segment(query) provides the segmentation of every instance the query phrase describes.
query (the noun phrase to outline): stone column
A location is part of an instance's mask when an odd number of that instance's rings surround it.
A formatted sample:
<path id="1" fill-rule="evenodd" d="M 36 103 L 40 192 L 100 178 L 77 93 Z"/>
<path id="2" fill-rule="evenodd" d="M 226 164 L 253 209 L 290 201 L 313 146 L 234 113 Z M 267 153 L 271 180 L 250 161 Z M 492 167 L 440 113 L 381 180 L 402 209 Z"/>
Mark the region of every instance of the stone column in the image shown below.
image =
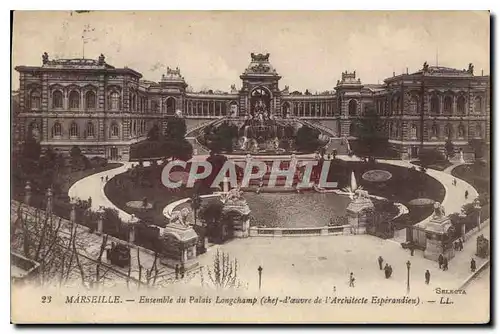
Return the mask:
<path id="1" fill-rule="evenodd" d="M 26 205 L 30 205 L 31 199 L 31 193 L 32 195 L 31 188 L 31 182 L 27 180 L 25 188 L 24 201 Z"/>

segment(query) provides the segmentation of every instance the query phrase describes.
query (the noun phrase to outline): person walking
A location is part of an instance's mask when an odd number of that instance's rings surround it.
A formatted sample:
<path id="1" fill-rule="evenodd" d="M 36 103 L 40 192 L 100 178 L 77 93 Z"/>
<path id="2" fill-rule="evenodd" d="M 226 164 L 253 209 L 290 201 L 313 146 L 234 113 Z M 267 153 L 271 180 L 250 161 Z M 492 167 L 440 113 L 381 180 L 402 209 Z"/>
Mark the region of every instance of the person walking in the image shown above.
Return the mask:
<path id="1" fill-rule="evenodd" d="M 379 255 L 378 259 L 379 269 L 382 270 L 383 270 L 383 262 L 384 260 L 381 255 L 380 257 Z"/>
<path id="2" fill-rule="evenodd" d="M 457 185 L 457 181 L 455 177 L 453 180 L 453 185 L 456 186 Z"/>
<path id="3" fill-rule="evenodd" d="M 428 285 L 430 281 L 430 274 L 429 270 L 426 270 L 425 275 L 425 284 L 427 284 Z"/>
<path id="4" fill-rule="evenodd" d="M 102 175 L 101 177 L 101 183 L 105 182 L 104 181 L 104 177 Z"/>
<path id="5" fill-rule="evenodd" d="M 439 269 L 442 269 L 443 264 L 444 260 L 443 254 L 440 254 L 438 258 Z"/>
<path id="6" fill-rule="evenodd" d="M 354 285 L 355 279 L 353 274 L 351 271 L 349 279 L 349 287 L 354 287 Z"/>
<path id="7" fill-rule="evenodd" d="M 109 180 L 108 175 L 106 175 L 105 180 L 107 182 L 108 182 L 108 178 Z"/>
<path id="8" fill-rule="evenodd" d="M 389 266 L 386 262 L 384 269 L 384 273 L 387 280 L 388 279 L 390 275 L 389 274 Z"/>
<path id="9" fill-rule="evenodd" d="M 443 271 L 447 271 L 448 269 L 448 259 L 445 257 L 444 256 L 443 263 Z"/>
<path id="10" fill-rule="evenodd" d="M 472 258 L 470 264 L 471 272 L 475 272 L 476 270 L 476 260 L 475 262 L 474 258 Z"/>
<path id="11" fill-rule="evenodd" d="M 467 189 L 465 192 L 465 198 L 467 201 L 468 197 L 469 194 Z"/>

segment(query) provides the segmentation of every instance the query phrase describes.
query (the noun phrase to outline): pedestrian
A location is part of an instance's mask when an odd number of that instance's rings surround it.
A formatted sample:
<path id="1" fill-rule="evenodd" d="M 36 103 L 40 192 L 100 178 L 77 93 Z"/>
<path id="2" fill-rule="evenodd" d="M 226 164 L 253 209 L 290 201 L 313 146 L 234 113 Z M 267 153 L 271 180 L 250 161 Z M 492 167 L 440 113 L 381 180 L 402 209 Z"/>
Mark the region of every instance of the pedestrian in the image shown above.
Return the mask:
<path id="1" fill-rule="evenodd" d="M 182 278 L 184 278 L 185 274 L 185 268 L 183 263 L 181 263 L 180 271 L 181 277 Z"/>
<path id="2" fill-rule="evenodd" d="M 462 251 L 463 249 L 463 244 L 462 239 L 459 239 L 458 244 L 459 251 Z"/>
<path id="3" fill-rule="evenodd" d="M 444 259 L 443 254 L 440 254 L 438 258 L 439 269 L 441 269 L 443 264 Z"/>
<path id="4" fill-rule="evenodd" d="M 443 263 L 443 271 L 447 271 L 448 269 L 448 259 L 445 257 L 444 256 Z"/>
<path id="5" fill-rule="evenodd" d="M 349 279 L 349 287 L 354 287 L 354 285 L 355 279 L 353 274 L 351 271 Z"/>
<path id="6" fill-rule="evenodd" d="M 177 263 L 175 266 L 175 279 L 178 279 L 179 277 L 179 266 Z"/>
<path id="7" fill-rule="evenodd" d="M 470 264 L 471 272 L 475 272 L 476 270 L 476 263 L 474 259 L 475 258 L 472 258 Z"/>
<path id="8" fill-rule="evenodd" d="M 453 185 L 456 186 L 457 184 L 456 178 L 454 178 L 453 181 Z"/>
<path id="9" fill-rule="evenodd" d="M 383 262 L 384 260 L 381 255 L 380 257 L 379 255 L 378 260 L 380 270 L 383 270 Z"/>
<path id="10" fill-rule="evenodd" d="M 467 189 L 465 192 L 465 198 L 467 201 L 468 197 L 469 194 Z"/>
<path id="11" fill-rule="evenodd" d="M 104 179 L 103 175 L 102 177 L 101 175 L 101 183 L 103 183 Z"/>
<path id="12" fill-rule="evenodd" d="M 428 285 L 430 281 L 430 274 L 429 270 L 426 270 L 425 275 L 425 284 L 427 284 Z"/>
<path id="13" fill-rule="evenodd" d="M 384 269 L 384 273 L 387 280 L 389 277 L 389 266 L 386 262 Z"/>
<path id="14" fill-rule="evenodd" d="M 410 250 L 411 256 L 414 256 L 414 247 L 412 246 L 410 246 Z"/>
<path id="15" fill-rule="evenodd" d="M 108 175 L 106 175 L 105 181 L 108 182 Z"/>
<path id="16" fill-rule="evenodd" d="M 393 270 L 391 265 L 390 264 L 388 269 L 389 271 L 389 277 L 393 276 L 392 275 Z"/>

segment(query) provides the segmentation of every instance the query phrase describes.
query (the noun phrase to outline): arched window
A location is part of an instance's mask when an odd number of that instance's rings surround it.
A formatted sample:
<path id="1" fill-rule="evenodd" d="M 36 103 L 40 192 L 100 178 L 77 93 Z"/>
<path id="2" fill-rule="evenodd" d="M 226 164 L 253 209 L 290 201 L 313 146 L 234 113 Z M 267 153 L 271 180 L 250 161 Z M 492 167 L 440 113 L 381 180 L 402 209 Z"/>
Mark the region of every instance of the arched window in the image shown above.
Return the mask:
<path id="1" fill-rule="evenodd" d="M 463 124 L 460 124 L 458 128 L 458 137 L 460 138 L 464 138 L 465 136 L 465 128 Z"/>
<path id="2" fill-rule="evenodd" d="M 356 134 L 356 125 L 353 123 L 351 123 L 349 127 L 349 135 L 351 136 L 355 136 Z"/>
<path id="3" fill-rule="evenodd" d="M 400 105 L 400 100 L 399 95 L 394 95 L 391 102 L 391 114 L 397 114 L 399 113 Z"/>
<path id="4" fill-rule="evenodd" d="M 118 92 L 114 91 L 110 94 L 109 98 L 108 105 L 109 110 L 111 110 L 115 111 L 120 110 L 121 105 L 120 100 L 120 95 Z"/>
<path id="5" fill-rule="evenodd" d="M 119 129 L 117 124 L 116 123 L 112 123 L 110 129 L 110 136 L 113 138 L 117 138 L 119 135 Z"/>
<path id="6" fill-rule="evenodd" d="M 175 113 L 176 106 L 176 102 L 175 98 L 171 97 L 168 97 L 166 101 L 166 110 L 167 114 L 172 115 Z"/>
<path id="7" fill-rule="evenodd" d="M 450 114 L 452 113 L 452 109 L 453 99 L 451 96 L 445 96 L 444 101 L 444 113 L 446 114 Z"/>
<path id="8" fill-rule="evenodd" d="M 431 98 L 431 114 L 437 115 L 440 114 L 440 104 L 439 97 L 435 95 Z"/>
<path id="9" fill-rule="evenodd" d="M 69 133 L 70 137 L 78 137 L 78 125 L 74 122 L 72 122 L 70 126 L 70 131 Z"/>
<path id="10" fill-rule="evenodd" d="M 409 110 L 411 114 L 417 114 L 418 112 L 418 98 L 416 96 L 412 96 L 410 99 L 409 104 Z"/>
<path id="11" fill-rule="evenodd" d="M 475 129 L 475 137 L 478 138 L 482 138 L 482 128 L 480 124 L 476 124 Z"/>
<path id="12" fill-rule="evenodd" d="M 448 140 L 449 139 L 453 139 L 453 128 L 451 124 L 447 124 L 445 127 L 445 134 Z"/>
<path id="13" fill-rule="evenodd" d="M 434 138 L 438 138 L 439 136 L 439 126 L 435 123 L 434 122 L 431 128 L 431 137 Z"/>
<path id="14" fill-rule="evenodd" d="M 52 137 L 61 137 L 62 135 L 62 127 L 60 123 L 58 122 L 57 122 L 53 125 L 52 130 Z"/>
<path id="15" fill-rule="evenodd" d="M 85 96 L 86 108 L 87 109 L 95 109 L 96 107 L 96 94 L 92 91 L 88 91 Z"/>
<path id="16" fill-rule="evenodd" d="M 482 110 L 482 98 L 479 96 L 477 96 L 474 101 L 474 110 L 476 113 L 480 113 Z"/>
<path id="17" fill-rule="evenodd" d="M 95 137 L 95 128 L 93 123 L 88 121 L 86 129 L 86 133 L 87 137 Z"/>
<path id="18" fill-rule="evenodd" d="M 69 95 L 69 108 L 72 109 L 78 109 L 80 106 L 80 93 L 76 91 L 71 91 Z"/>
<path id="19" fill-rule="evenodd" d="M 56 91 L 53 92 L 52 97 L 52 107 L 55 108 L 63 108 L 63 95 L 61 91 L 56 90 Z"/>
<path id="20" fill-rule="evenodd" d="M 412 124 L 410 130 L 410 138 L 415 139 L 417 138 L 417 126 L 414 124 Z"/>
<path id="21" fill-rule="evenodd" d="M 41 107 L 41 95 L 40 91 L 36 90 L 35 90 L 30 93 L 30 100 L 29 98 L 30 105 L 30 109 L 40 109 Z"/>
<path id="22" fill-rule="evenodd" d="M 466 111 L 466 102 L 465 97 L 461 96 L 457 98 L 457 113 L 460 115 L 465 115 Z"/>
<path id="23" fill-rule="evenodd" d="M 357 115 L 357 101 L 355 100 L 350 100 L 348 106 L 348 111 L 350 116 L 354 116 Z"/>

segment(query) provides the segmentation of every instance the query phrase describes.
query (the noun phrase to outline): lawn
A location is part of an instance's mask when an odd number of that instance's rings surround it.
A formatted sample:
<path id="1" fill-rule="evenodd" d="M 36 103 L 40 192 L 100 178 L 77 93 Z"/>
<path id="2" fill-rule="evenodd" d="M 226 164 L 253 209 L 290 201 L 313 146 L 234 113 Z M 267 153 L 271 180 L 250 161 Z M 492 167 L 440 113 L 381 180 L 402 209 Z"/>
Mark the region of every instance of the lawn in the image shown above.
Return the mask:
<path id="1" fill-rule="evenodd" d="M 434 169 L 434 170 L 443 171 L 447 168 L 453 165 L 450 161 L 446 160 L 437 162 L 428 165 L 427 168 Z M 419 166 L 421 166 L 421 162 L 419 160 L 415 160 L 410 162 L 413 164 Z"/>

